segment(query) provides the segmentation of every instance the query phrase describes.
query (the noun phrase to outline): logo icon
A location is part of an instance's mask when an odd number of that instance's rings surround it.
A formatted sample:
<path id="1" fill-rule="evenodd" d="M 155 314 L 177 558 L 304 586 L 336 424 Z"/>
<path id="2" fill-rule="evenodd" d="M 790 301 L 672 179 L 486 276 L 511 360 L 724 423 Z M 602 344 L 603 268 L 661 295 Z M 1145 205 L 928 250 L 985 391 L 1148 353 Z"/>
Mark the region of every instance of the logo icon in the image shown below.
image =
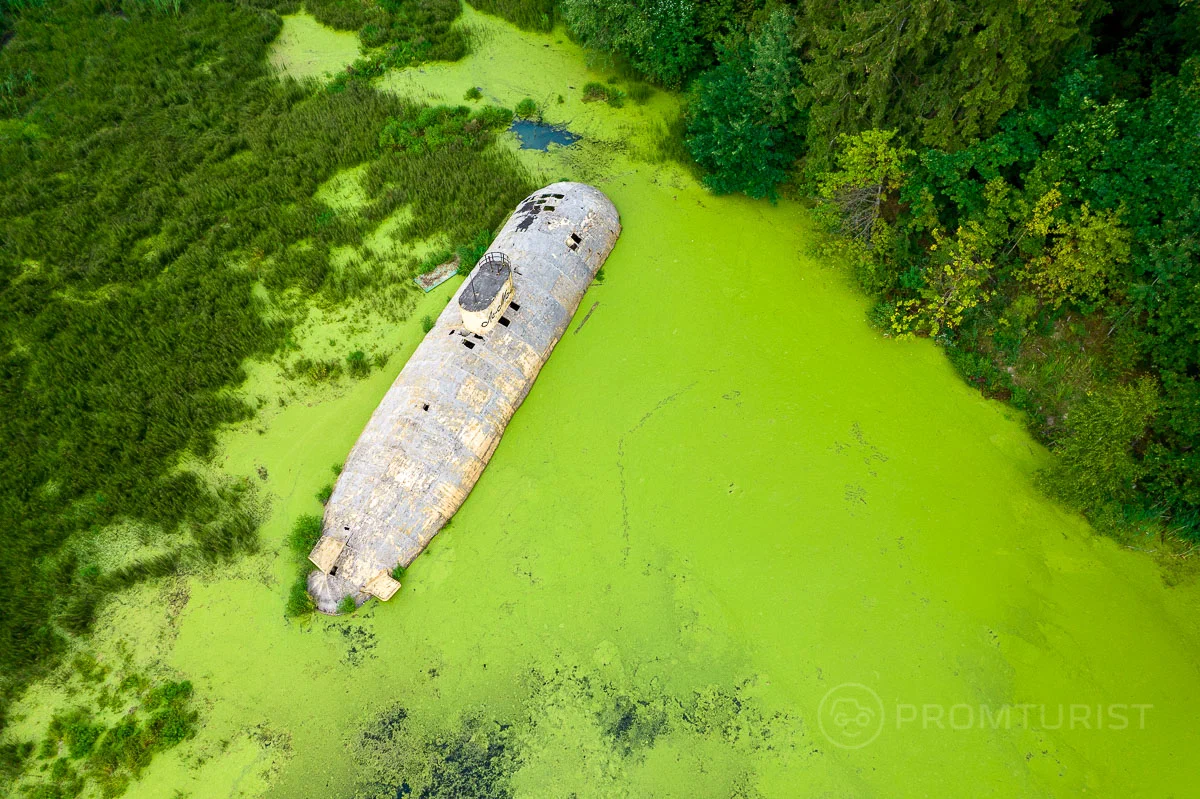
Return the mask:
<path id="1" fill-rule="evenodd" d="M 825 694 L 818 709 L 818 725 L 825 737 L 834 745 L 846 749 L 859 749 L 868 745 L 878 737 L 884 725 L 884 709 L 882 701 L 875 691 L 861 683 L 842 683 Z"/>

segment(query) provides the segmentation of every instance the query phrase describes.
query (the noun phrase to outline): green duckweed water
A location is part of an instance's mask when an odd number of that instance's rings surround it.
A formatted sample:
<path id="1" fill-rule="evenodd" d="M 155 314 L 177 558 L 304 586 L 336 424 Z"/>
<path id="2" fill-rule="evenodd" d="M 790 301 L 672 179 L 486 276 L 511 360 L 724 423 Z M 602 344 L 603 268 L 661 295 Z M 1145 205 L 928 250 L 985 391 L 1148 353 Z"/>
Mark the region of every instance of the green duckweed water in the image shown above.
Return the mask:
<path id="1" fill-rule="evenodd" d="M 1045 457 L 1004 408 L 965 386 L 931 343 L 882 339 L 863 322 L 864 303 L 832 267 L 809 255 L 816 235 L 803 207 L 711 196 L 680 168 L 648 158 L 676 100 L 665 94 L 619 109 L 580 100 L 584 82 L 604 79 L 563 36 L 530 34 L 466 9 L 476 52 L 463 61 L 388 75 L 383 86 L 419 99 L 457 104 L 471 85 L 508 108 L 527 95 L 584 139 L 572 147 L 520 153 L 539 180 L 565 177 L 595 182 L 618 204 L 625 229 L 619 243 L 463 509 L 411 569 L 397 598 L 347 617 L 289 623 L 282 614 L 292 570 L 282 542 L 296 515 L 320 511 L 314 495 L 344 456 L 420 337 L 419 319 L 447 302 L 457 279 L 425 296 L 403 324 L 354 307 L 312 315 L 301 339 L 305 353 L 375 347 L 391 359 L 367 379 L 300 391 L 223 438 L 220 470 L 254 478 L 270 508 L 261 554 L 217 570 L 127 592 L 104 615 L 96 646 L 194 681 L 204 726 L 197 738 L 157 758 L 128 796 L 397 796 L 407 786 L 426 795 L 609 796 L 1185 796 L 1194 791 L 1200 600 L 1195 584 L 1167 587 L 1149 557 L 1121 549 L 1039 495 L 1030 479 Z M 304 16 L 287 18 L 279 47 L 309 52 L 329 35 Z M 52 683 L 30 693 L 17 732 L 36 730 L 59 698 Z M 245 392 L 275 398 L 288 391 L 270 365 L 255 365 Z M 1004 706 L 1034 706 L 1001 724 Z M 1125 706 L 1122 730 L 1110 705 Z"/>

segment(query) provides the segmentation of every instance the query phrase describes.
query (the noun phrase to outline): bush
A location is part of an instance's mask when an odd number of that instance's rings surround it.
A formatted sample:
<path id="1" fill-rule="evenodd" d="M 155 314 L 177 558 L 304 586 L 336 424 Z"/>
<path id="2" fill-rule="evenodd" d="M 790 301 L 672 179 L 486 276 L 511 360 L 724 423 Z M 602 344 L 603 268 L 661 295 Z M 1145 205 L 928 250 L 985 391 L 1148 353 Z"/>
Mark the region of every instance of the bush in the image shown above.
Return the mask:
<path id="1" fill-rule="evenodd" d="M 306 616 L 315 611 L 315 606 L 312 599 L 307 590 L 307 576 L 304 572 L 296 576 L 291 585 L 285 607 L 285 616 L 292 618 L 298 618 Z"/>
<path id="2" fill-rule="evenodd" d="M 515 116 L 519 118 L 535 118 L 539 116 L 539 108 L 536 102 L 531 98 L 527 97 L 519 102 L 515 109 Z"/>
<path id="3" fill-rule="evenodd" d="M 583 88 L 583 102 L 606 101 L 609 96 L 609 87 L 604 84 L 593 81 L 585 84 Z"/>
<path id="4" fill-rule="evenodd" d="M 645 3 L 638 0 L 612 0 L 602 3 L 591 0 L 563 0 L 560 6 L 563 17 L 572 32 L 585 46 L 622 55 L 635 68 L 651 79 L 669 88 L 677 89 L 682 86 L 687 76 L 700 65 L 706 45 L 701 41 L 697 15 L 698 4 L 687 2 L 663 2 Z"/>
<path id="5" fill-rule="evenodd" d="M 464 99 L 471 101 L 476 101 L 482 98 L 482 90 L 478 87 L 471 87 L 465 92 Z"/>
<path id="6" fill-rule="evenodd" d="M 347 358 L 347 363 L 349 374 L 356 379 L 362 379 L 370 375 L 371 367 L 364 352 L 360 350 L 351 353 Z"/>
<path id="7" fill-rule="evenodd" d="M 353 596 L 347 596 L 340 601 L 337 607 L 337 613 L 340 615 L 347 615 L 356 612 L 357 606 Z"/>
<path id="8" fill-rule="evenodd" d="M 429 315 L 422 316 L 421 325 L 423 333 L 427 334 L 434 328 L 434 319 Z"/>
<path id="9" fill-rule="evenodd" d="M 331 497 L 334 488 L 332 484 L 328 484 L 324 486 L 317 492 L 316 496 L 320 503 L 323 505 L 327 504 Z"/>
<path id="10" fill-rule="evenodd" d="M 1145 436 L 1159 404 L 1158 386 L 1152 378 L 1144 378 L 1134 383 L 1110 387 L 1096 392 L 1072 411 L 1067 420 L 1065 434 L 1054 447 L 1057 457 L 1056 463 L 1043 474 L 1045 485 L 1052 493 L 1077 508 L 1095 511 L 1110 506 L 1118 507 L 1132 500 L 1142 469 L 1134 453 Z"/>
<path id="11" fill-rule="evenodd" d="M 299 558 L 306 559 L 308 555 L 319 539 L 322 531 L 322 517 L 310 514 L 304 514 L 297 518 L 287 540 L 290 551 Z"/>

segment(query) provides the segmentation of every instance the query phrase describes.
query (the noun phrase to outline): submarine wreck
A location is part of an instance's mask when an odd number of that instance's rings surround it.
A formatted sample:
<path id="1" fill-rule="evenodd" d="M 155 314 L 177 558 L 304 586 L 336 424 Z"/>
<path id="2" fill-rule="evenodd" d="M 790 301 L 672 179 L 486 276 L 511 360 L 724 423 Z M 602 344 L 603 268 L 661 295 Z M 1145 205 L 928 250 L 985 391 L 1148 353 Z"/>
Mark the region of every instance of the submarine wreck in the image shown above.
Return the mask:
<path id="1" fill-rule="evenodd" d="M 602 192 L 586 184 L 563 182 L 550 185 L 523 200 L 413 354 L 384 397 L 347 457 L 324 513 L 321 536 L 308 557 L 315 566 L 306 583 L 318 610 L 333 614 L 348 596 L 359 606 L 372 596 L 387 601 L 401 586 L 392 576 L 396 567 L 409 565 L 460 507 L 485 468 L 506 427 L 573 317 L 583 296 L 618 239 L 621 229 L 618 210 Z"/>

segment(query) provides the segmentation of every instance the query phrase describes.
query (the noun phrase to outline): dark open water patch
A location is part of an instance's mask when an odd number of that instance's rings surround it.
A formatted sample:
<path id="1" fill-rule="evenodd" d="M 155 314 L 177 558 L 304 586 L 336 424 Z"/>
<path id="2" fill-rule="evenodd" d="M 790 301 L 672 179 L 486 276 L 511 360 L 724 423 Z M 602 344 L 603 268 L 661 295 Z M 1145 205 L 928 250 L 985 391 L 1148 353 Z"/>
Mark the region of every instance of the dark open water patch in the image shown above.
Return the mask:
<path id="1" fill-rule="evenodd" d="M 521 149 L 547 150 L 551 144 L 557 144 L 563 146 L 569 146 L 581 137 L 569 131 L 565 126 L 558 126 L 532 120 L 520 119 L 514 121 L 508 128 L 518 136 Z"/>

